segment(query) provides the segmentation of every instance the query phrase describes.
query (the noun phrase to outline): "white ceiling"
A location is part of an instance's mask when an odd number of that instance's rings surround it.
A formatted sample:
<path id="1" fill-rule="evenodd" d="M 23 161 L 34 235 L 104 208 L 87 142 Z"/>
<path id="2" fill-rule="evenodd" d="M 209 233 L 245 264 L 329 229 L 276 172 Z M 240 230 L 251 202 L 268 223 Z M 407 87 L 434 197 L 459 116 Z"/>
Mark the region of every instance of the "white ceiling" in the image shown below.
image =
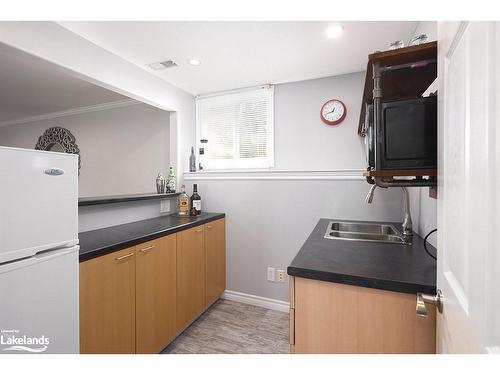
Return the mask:
<path id="1" fill-rule="evenodd" d="M 112 102 L 126 99 L 126 97 L 84 81 L 67 73 L 59 66 L 0 43 L 0 124 L 23 118 L 36 116 L 83 107 Z"/>
<path id="2" fill-rule="evenodd" d="M 393 40 L 408 40 L 416 29 L 418 22 L 317 22 L 296 21 L 194 22 L 163 21 L 159 22 L 137 21 L 131 22 L 73 21 L 58 23 L 70 30 L 192 94 L 197 94 L 244 87 L 268 83 L 279 83 L 303 80 L 360 71 L 366 68 L 367 55 L 377 50 L 385 50 Z M 170 59 L 176 61 L 180 66 L 159 71 L 152 71 L 146 64 Z M 326 27 L 333 24 L 341 24 L 345 29 L 339 39 L 328 39 L 325 34 Z M 192 67 L 187 61 L 193 58 L 200 60 L 202 65 Z"/>

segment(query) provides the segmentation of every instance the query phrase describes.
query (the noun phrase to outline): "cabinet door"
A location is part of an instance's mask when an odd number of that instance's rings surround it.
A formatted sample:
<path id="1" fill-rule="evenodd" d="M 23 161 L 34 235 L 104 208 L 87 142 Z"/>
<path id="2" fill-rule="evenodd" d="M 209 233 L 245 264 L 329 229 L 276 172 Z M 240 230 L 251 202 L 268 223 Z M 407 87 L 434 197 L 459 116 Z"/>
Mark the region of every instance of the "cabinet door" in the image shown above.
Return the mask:
<path id="1" fill-rule="evenodd" d="M 80 263 L 80 353 L 135 353 L 135 248 L 129 248 Z"/>
<path id="2" fill-rule="evenodd" d="M 176 235 L 174 234 L 141 244 L 136 246 L 136 353 L 157 353 L 167 341 L 175 335 L 176 293 Z"/>
<path id="3" fill-rule="evenodd" d="M 198 314 L 202 311 L 205 306 L 205 260 L 204 225 L 192 228 L 177 233 L 177 320 L 177 330 L 182 328 Z"/>
<path id="4" fill-rule="evenodd" d="M 212 302 L 224 291 L 225 287 L 225 224 L 224 219 L 220 219 L 205 225 L 205 231 L 206 267 L 206 297 L 205 304 L 207 305 Z"/>
<path id="5" fill-rule="evenodd" d="M 294 351 L 299 354 L 380 353 L 388 354 L 415 353 L 430 354 L 435 352 L 435 309 L 428 305 L 429 316 L 423 319 L 415 314 L 416 295 L 401 293 L 294 277 L 294 299 L 295 303 L 294 318 Z"/>

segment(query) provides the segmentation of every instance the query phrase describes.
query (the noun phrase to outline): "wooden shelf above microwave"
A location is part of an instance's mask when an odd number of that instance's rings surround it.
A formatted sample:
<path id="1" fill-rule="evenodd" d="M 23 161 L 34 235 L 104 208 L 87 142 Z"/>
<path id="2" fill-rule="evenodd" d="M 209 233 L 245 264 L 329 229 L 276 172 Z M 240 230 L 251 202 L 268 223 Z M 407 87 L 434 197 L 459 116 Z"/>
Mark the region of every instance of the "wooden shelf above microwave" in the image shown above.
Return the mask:
<path id="1" fill-rule="evenodd" d="M 359 121 L 358 132 L 361 135 L 363 124 L 365 120 L 365 115 L 366 105 L 373 104 L 373 90 L 374 86 L 373 77 L 373 65 L 378 62 L 385 66 L 394 66 L 404 64 L 410 64 L 414 63 L 418 69 L 400 69 L 388 72 L 382 80 L 383 102 L 408 99 L 420 97 L 437 77 L 437 63 L 425 64 L 419 64 L 417 63 L 437 59 L 437 42 L 434 41 L 429 43 L 370 54 L 368 58 L 362 102 Z"/>
<path id="2" fill-rule="evenodd" d="M 364 177 L 406 177 L 404 176 L 421 177 L 426 176 L 433 177 L 437 177 L 437 169 L 412 169 L 408 170 L 371 170 L 363 173 Z"/>

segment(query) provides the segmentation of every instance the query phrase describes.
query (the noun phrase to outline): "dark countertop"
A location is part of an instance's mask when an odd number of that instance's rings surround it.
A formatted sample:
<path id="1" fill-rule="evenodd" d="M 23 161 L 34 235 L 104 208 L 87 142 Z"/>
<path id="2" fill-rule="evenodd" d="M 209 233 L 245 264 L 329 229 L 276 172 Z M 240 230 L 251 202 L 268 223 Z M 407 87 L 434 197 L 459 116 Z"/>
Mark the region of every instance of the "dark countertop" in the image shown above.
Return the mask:
<path id="1" fill-rule="evenodd" d="M 331 239 L 324 238 L 328 223 L 338 219 L 320 219 L 313 231 L 291 263 L 287 270 L 288 275 L 306 278 L 392 291 L 408 293 L 420 293 L 436 294 L 436 261 L 425 252 L 422 238 L 414 233 L 412 245 Z M 435 248 L 428 244 L 429 251 L 435 255 Z M 395 225 L 396 228 L 400 228 L 401 223 L 384 223 Z"/>
<path id="2" fill-rule="evenodd" d="M 128 247 L 189 228 L 225 217 L 225 214 L 219 213 L 203 213 L 197 217 L 179 217 L 175 215 L 169 215 L 100 229 L 79 233 L 79 239 L 80 245 L 79 258 L 80 262 L 102 255 Z"/>

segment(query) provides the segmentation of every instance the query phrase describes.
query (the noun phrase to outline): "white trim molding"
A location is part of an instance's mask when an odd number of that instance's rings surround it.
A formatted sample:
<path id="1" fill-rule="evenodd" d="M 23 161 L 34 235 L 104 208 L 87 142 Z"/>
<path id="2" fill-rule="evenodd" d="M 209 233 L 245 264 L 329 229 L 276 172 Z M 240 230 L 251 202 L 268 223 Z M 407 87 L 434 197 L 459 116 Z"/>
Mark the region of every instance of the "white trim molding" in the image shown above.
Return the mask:
<path id="1" fill-rule="evenodd" d="M 335 170 L 322 171 L 286 170 L 244 170 L 212 171 L 184 172 L 184 180 L 366 180 L 363 176 L 365 170 L 361 169 L 339 169 Z"/>
<path id="2" fill-rule="evenodd" d="M 122 100 L 88 106 L 75 108 L 67 110 L 54 112 L 43 114 L 27 117 L 11 120 L 0 122 L 0 127 L 14 125 L 24 124 L 32 122 L 63 117 L 85 113 L 101 111 L 111 109 L 124 107 L 134 105 L 142 103 L 133 99 L 126 99 Z"/>
<path id="3" fill-rule="evenodd" d="M 278 311 L 289 313 L 290 306 L 289 302 L 258 296 L 229 290 L 225 290 L 221 297 L 223 299 L 247 304 L 261 307 Z"/>

